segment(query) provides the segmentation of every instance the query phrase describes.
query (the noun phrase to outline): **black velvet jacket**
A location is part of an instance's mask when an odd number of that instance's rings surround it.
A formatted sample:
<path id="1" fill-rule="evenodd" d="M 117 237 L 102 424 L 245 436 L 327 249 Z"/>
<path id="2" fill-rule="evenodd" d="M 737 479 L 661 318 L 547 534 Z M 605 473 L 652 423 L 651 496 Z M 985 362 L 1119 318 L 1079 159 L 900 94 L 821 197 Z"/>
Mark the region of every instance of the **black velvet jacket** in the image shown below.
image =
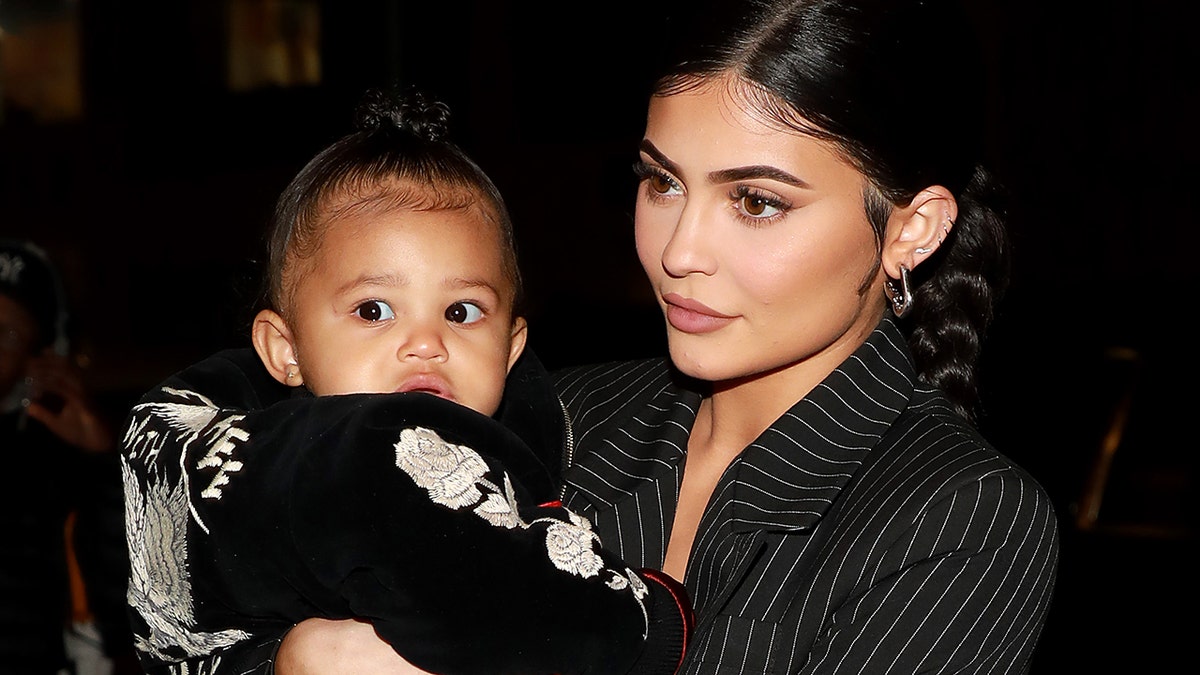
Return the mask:
<path id="1" fill-rule="evenodd" d="M 411 663 L 437 673 L 671 673 L 679 664 L 691 609 L 678 584 L 653 571 L 634 571 L 600 547 L 589 522 L 556 504 L 564 413 L 534 356 L 528 354 L 510 375 L 504 403 L 494 419 L 427 394 L 298 396 L 269 377 L 251 350 L 226 351 L 177 374 L 146 395 L 130 413 L 122 445 L 131 569 L 129 599 L 139 653 L 148 673 L 270 673 L 279 639 L 304 617 L 364 618 Z"/>

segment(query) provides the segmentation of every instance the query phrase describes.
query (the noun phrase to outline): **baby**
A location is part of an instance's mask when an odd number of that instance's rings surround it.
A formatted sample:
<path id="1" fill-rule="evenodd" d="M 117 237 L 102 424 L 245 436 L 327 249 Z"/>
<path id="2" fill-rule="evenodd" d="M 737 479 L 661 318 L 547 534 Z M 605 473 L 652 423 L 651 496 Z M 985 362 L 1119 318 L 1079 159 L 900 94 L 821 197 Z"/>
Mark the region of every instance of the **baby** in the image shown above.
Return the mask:
<path id="1" fill-rule="evenodd" d="M 253 348 L 225 351 L 178 374 L 145 396 L 131 412 L 123 442 L 127 532 L 133 568 L 129 592 L 140 656 L 148 673 L 271 672 L 282 638 L 298 622 L 311 618 L 364 620 L 404 658 L 423 669 L 441 673 L 670 673 L 680 661 L 691 610 L 681 586 L 660 572 L 630 569 L 599 546 L 588 522 L 555 503 L 566 421 L 535 357 L 524 352 L 528 327 L 517 309 L 521 292 L 511 225 L 503 199 L 482 170 L 445 137 L 447 108 L 418 94 L 375 92 L 360 109 L 359 129 L 322 151 L 296 176 L 278 200 L 270 240 L 267 306 L 256 315 L 251 332 Z"/>
<path id="2" fill-rule="evenodd" d="M 282 195 L 270 243 L 269 292 L 272 309 L 263 309 L 253 322 L 253 346 L 272 375 L 283 384 L 306 387 L 316 395 L 425 391 L 491 416 L 499 407 L 506 376 L 524 349 L 527 322 L 515 312 L 521 286 L 510 219 L 498 191 L 479 168 L 452 146 L 439 140 L 444 131 L 445 106 L 414 101 L 397 110 L 389 110 L 385 99 L 368 102 L 367 119 L 383 128 L 362 137 L 354 136 L 320 153 Z M 413 125 L 411 130 L 387 127 L 396 124 Z"/>

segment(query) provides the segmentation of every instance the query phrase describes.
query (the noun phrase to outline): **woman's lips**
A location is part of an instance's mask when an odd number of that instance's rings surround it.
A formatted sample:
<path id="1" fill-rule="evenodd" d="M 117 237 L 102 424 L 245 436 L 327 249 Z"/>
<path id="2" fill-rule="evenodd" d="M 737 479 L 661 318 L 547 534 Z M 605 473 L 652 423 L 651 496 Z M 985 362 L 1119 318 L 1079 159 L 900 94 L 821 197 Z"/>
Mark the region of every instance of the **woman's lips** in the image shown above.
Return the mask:
<path id="1" fill-rule="evenodd" d="M 702 334 L 716 331 L 732 323 L 737 317 L 723 314 L 697 301 L 672 293 L 662 295 L 666 306 L 665 311 L 668 322 L 675 329 L 685 333 L 694 334 Z"/>

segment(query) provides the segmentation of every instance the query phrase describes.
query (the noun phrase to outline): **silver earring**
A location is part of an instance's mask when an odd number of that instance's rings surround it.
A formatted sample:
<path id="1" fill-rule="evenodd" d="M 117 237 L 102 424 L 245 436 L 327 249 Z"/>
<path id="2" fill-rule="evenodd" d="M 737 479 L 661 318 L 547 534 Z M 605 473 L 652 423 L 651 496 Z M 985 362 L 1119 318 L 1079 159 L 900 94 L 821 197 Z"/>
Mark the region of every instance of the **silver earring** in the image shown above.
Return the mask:
<path id="1" fill-rule="evenodd" d="M 900 278 L 898 282 L 890 278 L 885 282 L 888 298 L 891 303 L 894 314 L 898 318 L 904 318 L 911 310 L 913 306 L 913 300 L 910 283 L 909 270 L 902 264 L 900 270 Z"/>
<path id="2" fill-rule="evenodd" d="M 918 254 L 926 254 L 932 252 L 934 248 L 919 247 L 915 249 L 914 248 L 914 252 Z"/>

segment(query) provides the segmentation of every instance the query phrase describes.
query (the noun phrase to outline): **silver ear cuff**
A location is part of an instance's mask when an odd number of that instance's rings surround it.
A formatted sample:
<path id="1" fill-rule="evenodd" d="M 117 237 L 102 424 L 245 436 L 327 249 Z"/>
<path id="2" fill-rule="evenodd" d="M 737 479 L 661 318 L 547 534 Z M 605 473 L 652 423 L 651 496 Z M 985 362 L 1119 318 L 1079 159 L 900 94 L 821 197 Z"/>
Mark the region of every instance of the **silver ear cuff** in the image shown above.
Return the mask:
<path id="1" fill-rule="evenodd" d="M 888 279 L 885 283 L 888 297 L 894 313 L 897 318 L 903 318 L 912 310 L 913 302 L 908 269 L 902 264 L 900 270 L 900 280 Z"/>

